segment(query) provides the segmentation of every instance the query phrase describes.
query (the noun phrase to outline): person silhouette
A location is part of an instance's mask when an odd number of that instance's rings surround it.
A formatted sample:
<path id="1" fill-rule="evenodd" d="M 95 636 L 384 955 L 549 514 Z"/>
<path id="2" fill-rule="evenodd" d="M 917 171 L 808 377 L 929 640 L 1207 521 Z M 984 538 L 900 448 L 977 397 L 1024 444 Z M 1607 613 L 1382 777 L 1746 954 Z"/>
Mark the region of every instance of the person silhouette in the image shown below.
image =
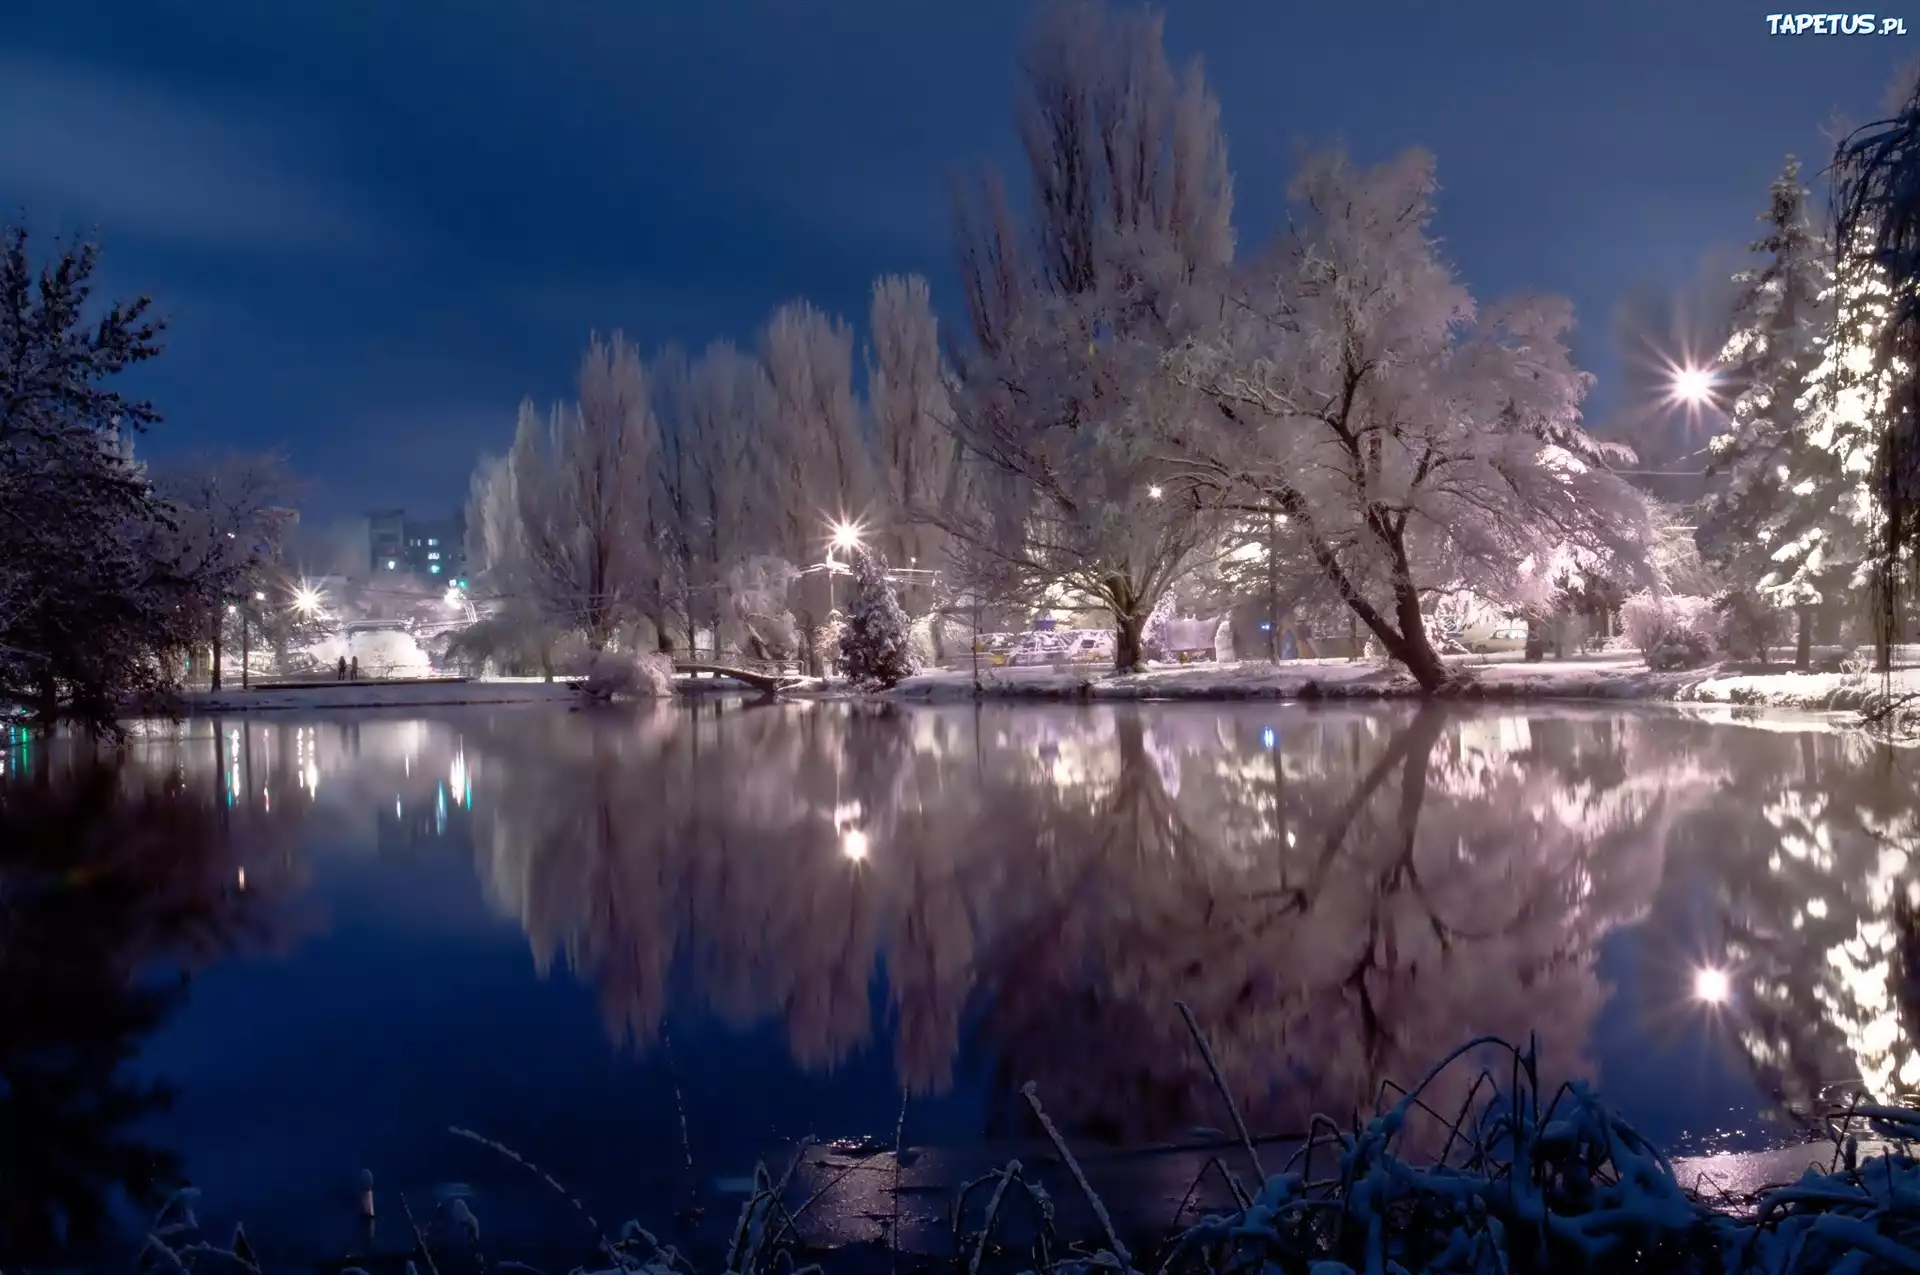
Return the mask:
<path id="1" fill-rule="evenodd" d="M 343 682 L 347 680 L 348 670 L 348 661 L 346 656 L 342 655 L 338 660 L 336 668 L 336 680 Z"/>
<path id="2" fill-rule="evenodd" d="M 354 681 L 359 680 L 360 674 L 360 668 L 357 655 L 352 658 L 349 668 L 349 680 Z"/>

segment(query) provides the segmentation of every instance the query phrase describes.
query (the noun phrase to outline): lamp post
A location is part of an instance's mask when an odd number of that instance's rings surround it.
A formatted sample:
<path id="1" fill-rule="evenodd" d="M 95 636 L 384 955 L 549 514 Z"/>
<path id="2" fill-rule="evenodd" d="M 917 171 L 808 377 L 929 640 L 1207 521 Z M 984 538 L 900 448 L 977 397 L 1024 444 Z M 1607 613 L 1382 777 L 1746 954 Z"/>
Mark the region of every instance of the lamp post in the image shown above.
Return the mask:
<path id="1" fill-rule="evenodd" d="M 841 519 L 832 524 L 829 546 L 830 551 L 826 560 L 829 596 L 829 613 L 834 612 L 834 576 L 840 565 L 833 559 L 831 550 L 837 549 L 850 553 L 861 546 L 861 529 L 858 524 Z"/>

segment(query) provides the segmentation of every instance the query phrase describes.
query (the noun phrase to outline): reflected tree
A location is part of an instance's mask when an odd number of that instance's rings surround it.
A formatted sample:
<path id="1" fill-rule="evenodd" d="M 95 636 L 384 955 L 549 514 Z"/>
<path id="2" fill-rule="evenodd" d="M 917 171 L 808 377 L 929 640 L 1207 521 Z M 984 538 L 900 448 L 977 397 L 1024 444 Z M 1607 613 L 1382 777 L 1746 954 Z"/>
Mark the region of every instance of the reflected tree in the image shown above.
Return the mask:
<path id="1" fill-rule="evenodd" d="M 232 841 L 205 791 L 91 754 L 70 762 L 46 759 L 27 774 L 0 783 L 0 1084 L 0 1265 L 80 1252 L 109 1241 L 117 1200 L 147 1207 L 180 1179 L 181 1165 L 173 1153 L 147 1142 L 137 1126 L 170 1105 L 175 1092 L 167 1083 L 130 1075 L 130 1066 L 147 1038 L 175 1012 L 185 998 L 191 970 L 264 933 L 258 906 L 265 881 L 243 888 Z"/>
<path id="2" fill-rule="evenodd" d="M 489 892 L 521 921 L 542 967 L 556 955 L 598 986 L 611 1028 L 644 1047 L 667 1014 L 669 975 L 683 970 L 710 1008 L 737 1025 L 779 1019 L 802 1066 L 829 1070 L 873 1039 L 872 985 L 884 978 L 902 1087 L 921 1093 L 946 1087 L 967 1038 L 1004 1095 L 1035 1079 L 1077 1132 L 1135 1139 L 1221 1118 L 1172 1004 L 1185 999 L 1205 1023 L 1235 1091 L 1268 1127 L 1370 1104 L 1382 1080 L 1412 1078 L 1465 1032 L 1541 1033 L 1549 1058 L 1575 1069 L 1603 992 L 1593 962 L 1606 930 L 1645 913 L 1662 873 L 1669 830 L 1717 781 L 1684 751 L 1612 717 L 1554 719 L 1452 714 L 1442 708 L 1291 717 L 1283 734 L 1242 713 L 1097 707 L 1045 711 L 913 711 L 799 703 L 698 715 L 668 708 L 650 716 L 527 722 L 469 742 L 495 796 L 477 837 Z"/>

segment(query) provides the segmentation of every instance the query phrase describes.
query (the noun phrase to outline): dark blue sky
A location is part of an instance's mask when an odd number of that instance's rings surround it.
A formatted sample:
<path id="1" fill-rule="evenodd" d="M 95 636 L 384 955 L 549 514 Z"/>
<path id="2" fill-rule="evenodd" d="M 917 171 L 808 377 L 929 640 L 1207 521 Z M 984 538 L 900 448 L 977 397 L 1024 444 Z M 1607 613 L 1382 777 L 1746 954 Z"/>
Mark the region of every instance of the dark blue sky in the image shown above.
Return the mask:
<path id="1" fill-rule="evenodd" d="M 505 445 L 520 396 L 563 393 L 588 329 L 621 327 L 645 345 L 750 336 L 772 306 L 799 295 L 858 320 L 874 275 L 925 271 L 950 311 L 947 183 L 956 166 L 1013 156 L 1011 86 L 1024 0 L 193 0 L 13 0 L 0 41 L 0 205 L 44 232 L 97 227 L 107 243 L 110 286 L 153 291 L 176 320 L 169 354 L 146 380 L 167 416 L 147 451 L 282 447 L 312 482 L 306 503 L 326 515 L 391 504 L 444 509 L 462 499 L 476 453 Z M 1169 6 L 1174 54 L 1203 56 L 1220 94 L 1238 183 L 1243 247 L 1275 224 L 1296 144 L 1343 141 L 1368 160 L 1417 143 L 1439 154 L 1443 236 L 1476 295 L 1540 288 L 1570 295 L 1582 320 L 1581 358 L 1606 377 L 1608 316 L 1629 287 L 1691 282 L 1705 254 L 1743 242 L 1787 151 L 1823 164 L 1834 114 L 1871 118 L 1896 69 L 1920 51 L 1920 9 L 1910 37 L 1770 37 L 1759 1 L 1189 0 Z"/>

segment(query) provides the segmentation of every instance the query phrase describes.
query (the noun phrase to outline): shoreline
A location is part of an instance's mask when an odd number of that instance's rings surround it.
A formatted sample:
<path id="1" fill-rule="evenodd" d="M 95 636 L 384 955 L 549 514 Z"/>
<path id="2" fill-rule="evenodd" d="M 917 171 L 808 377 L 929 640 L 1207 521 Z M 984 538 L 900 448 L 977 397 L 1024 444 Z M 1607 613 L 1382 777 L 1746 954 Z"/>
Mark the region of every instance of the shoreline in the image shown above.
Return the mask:
<path id="1" fill-rule="evenodd" d="M 910 705 L 942 705 L 980 701 L 1011 703 L 1291 702 L 1356 704 L 1383 701 L 1425 701 L 1467 704 L 1585 703 L 1616 706 L 1635 703 L 1718 707 L 1740 715 L 1761 710 L 1827 714 L 1874 712 L 1920 692 L 1920 668 L 1881 674 L 1759 672 L 1747 667 L 1721 665 L 1671 672 L 1649 670 L 1640 659 L 1614 656 L 1529 664 L 1518 662 L 1461 662 L 1462 681 L 1427 694 L 1408 675 L 1380 663 L 1327 660 L 1175 666 L 1122 675 L 1089 668 L 1009 667 L 982 670 L 977 688 L 970 669 L 919 673 L 886 692 L 862 692 L 831 682 L 804 684 L 781 693 L 785 698 L 812 700 L 859 699 Z M 369 682 L 185 693 L 176 706 L 182 717 L 239 715 L 263 712 L 416 709 L 577 704 L 578 697 L 566 680 L 526 679 Z M 718 678 L 680 686 L 681 695 L 753 694 Z"/>

